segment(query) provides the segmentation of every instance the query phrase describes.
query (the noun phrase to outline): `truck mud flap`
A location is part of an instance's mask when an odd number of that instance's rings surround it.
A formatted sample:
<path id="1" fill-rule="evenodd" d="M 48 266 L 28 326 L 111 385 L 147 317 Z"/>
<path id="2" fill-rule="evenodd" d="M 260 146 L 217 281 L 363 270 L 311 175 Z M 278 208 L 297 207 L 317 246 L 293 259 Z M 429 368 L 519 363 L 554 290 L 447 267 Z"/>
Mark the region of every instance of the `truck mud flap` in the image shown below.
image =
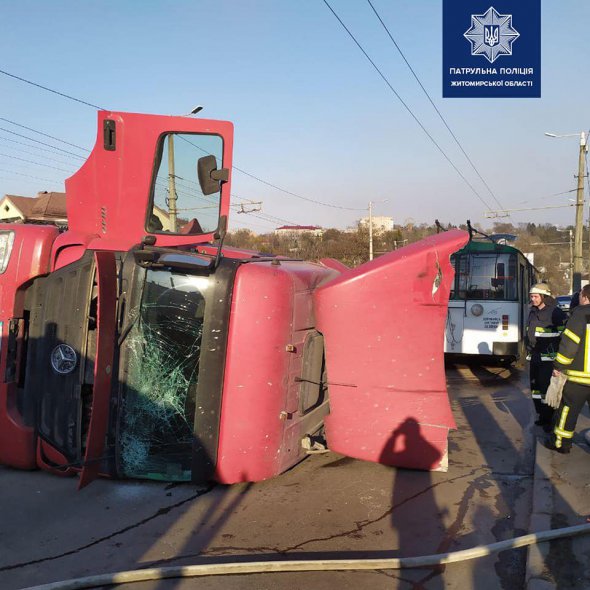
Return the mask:
<path id="1" fill-rule="evenodd" d="M 339 277 L 314 292 L 317 328 L 324 336 L 330 407 L 330 414 L 325 418 L 326 439 L 331 450 L 353 457 L 394 466 L 428 470 L 447 470 L 447 437 L 449 429 L 455 427 L 446 390 L 443 347 L 449 295 L 454 276 L 449 256 L 468 242 L 468 233 L 458 230 L 452 230 L 425 239 L 342 273 Z"/>

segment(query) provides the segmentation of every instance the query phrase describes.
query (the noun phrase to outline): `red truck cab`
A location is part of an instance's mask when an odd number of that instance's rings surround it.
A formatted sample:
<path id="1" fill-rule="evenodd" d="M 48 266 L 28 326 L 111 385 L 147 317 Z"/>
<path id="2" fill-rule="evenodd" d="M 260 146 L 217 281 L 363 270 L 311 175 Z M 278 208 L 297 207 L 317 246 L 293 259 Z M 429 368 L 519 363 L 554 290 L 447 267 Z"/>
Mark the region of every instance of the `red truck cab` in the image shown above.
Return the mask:
<path id="1" fill-rule="evenodd" d="M 448 297 L 453 274 L 448 258 L 467 241 L 467 233 L 453 230 L 385 255 L 358 268 L 349 270 L 332 260 L 314 263 L 223 248 L 230 198 L 233 127 L 229 122 L 99 111 L 97 144 L 80 170 L 66 181 L 68 228 L 63 234 L 51 226 L 0 224 L 0 463 L 23 469 L 41 468 L 60 474 L 80 473 L 81 487 L 99 475 L 179 481 L 256 481 L 277 475 L 304 458 L 309 441 L 324 434 L 331 449 L 350 456 L 400 466 L 427 469 L 445 469 L 448 430 L 454 426 L 444 381 L 443 340 Z"/>

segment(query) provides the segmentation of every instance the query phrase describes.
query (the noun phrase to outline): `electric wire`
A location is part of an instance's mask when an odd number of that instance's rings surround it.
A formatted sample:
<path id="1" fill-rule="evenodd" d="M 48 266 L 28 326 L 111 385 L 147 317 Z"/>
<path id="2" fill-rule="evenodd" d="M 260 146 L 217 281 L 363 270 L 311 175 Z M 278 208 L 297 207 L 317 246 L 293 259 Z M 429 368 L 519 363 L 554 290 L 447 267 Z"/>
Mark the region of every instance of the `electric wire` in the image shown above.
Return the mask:
<path id="1" fill-rule="evenodd" d="M 436 141 L 417 116 L 399 94 L 352 33 L 334 10 L 327 0 L 322 0 L 326 5 L 340 24 L 348 34 L 385 83 L 410 115 L 419 126 L 433 144 L 452 167 L 474 194 L 488 209 L 492 209 L 475 188 L 458 168 L 442 148 Z"/>
<path id="2" fill-rule="evenodd" d="M 85 159 L 84 157 L 74 153 L 41 141 L 18 133 L 2 127 L 0 127 L 0 131 L 3 131 L 34 142 L 54 149 L 69 155 Z M 41 133 L 40 131 L 36 133 Z"/>
<path id="3" fill-rule="evenodd" d="M 29 178 L 39 180 L 58 183 L 59 182 L 63 182 L 62 180 L 50 179 L 27 174 L 11 170 L 0 169 L 0 172 L 7 174 L 12 174 Z"/>
<path id="4" fill-rule="evenodd" d="M 0 121 L 4 121 L 15 126 L 28 130 L 43 136 L 54 140 L 69 146 L 74 147 L 88 153 L 90 150 L 86 148 L 77 145 L 56 137 L 37 130 L 33 128 L 26 126 L 0 116 Z"/>
<path id="5" fill-rule="evenodd" d="M 43 142 L 36 142 L 44 145 L 49 146 L 54 149 L 49 149 L 40 147 L 27 143 L 16 140 L 6 137 L 0 135 L 0 139 L 2 140 L 32 148 L 41 151 L 61 155 L 64 153 L 82 160 L 85 160 L 86 158 L 77 154 L 72 153 L 50 145 Z M 38 141 L 31 138 L 26 138 L 32 141 Z"/>
<path id="6" fill-rule="evenodd" d="M 337 209 L 353 211 L 363 211 L 367 208 L 356 208 L 340 206 L 309 198 L 280 187 L 242 169 L 236 166 L 232 166 L 233 169 L 252 178 L 257 181 L 286 194 L 314 204 Z M 0 73 L 26 83 L 53 93 L 63 97 L 99 110 L 107 110 L 99 106 L 44 86 L 0 69 Z M 64 143 L 85 151 L 89 151 L 87 149 L 54 137 L 31 128 L 14 122 L 0 116 L 0 120 L 5 121 L 12 124 Z M 192 145 L 203 152 L 208 154 L 207 151 L 194 144 L 183 137 L 179 136 L 183 140 Z"/>
<path id="7" fill-rule="evenodd" d="M 292 221 L 282 218 L 278 217 L 262 212 L 252 212 L 251 215 L 258 218 L 266 220 L 270 222 L 274 221 L 276 223 L 281 223 L 292 226 L 297 226 L 298 224 Z"/>
<path id="8" fill-rule="evenodd" d="M 53 169 L 70 174 L 76 171 L 66 170 L 53 166 L 46 164 L 44 164 L 30 160 L 25 159 L 14 156 L 11 156 L 7 154 L 0 153 L 0 156 L 9 158 L 28 163 L 34 164 L 38 166 L 42 166 Z"/>
<path id="9" fill-rule="evenodd" d="M 517 204 L 524 204 L 532 202 L 536 202 L 539 200 L 543 200 L 573 193 L 573 192 L 577 192 L 577 188 L 575 188 L 545 196 L 518 202 Z"/>
<path id="10" fill-rule="evenodd" d="M 434 102 L 404 54 L 399 45 L 395 40 L 389 29 L 386 25 L 370 0 L 367 1 L 389 37 L 424 93 L 432 106 L 454 140 L 465 157 L 492 197 L 499 207 L 505 209 L 499 201 L 492 190 L 462 146 L 459 140 Z"/>
<path id="11" fill-rule="evenodd" d="M 31 81 L 8 72 L 0 69 L 0 73 L 28 84 L 50 92 L 55 94 L 69 99 L 82 104 L 95 108 L 98 110 L 108 110 L 96 105 L 61 92 L 55 90 Z"/>
<path id="12" fill-rule="evenodd" d="M 327 203 L 306 197 L 282 188 L 250 173 L 234 165 L 231 168 L 261 183 L 294 197 L 319 205 L 342 210 L 359 211 L 363 211 L 367 208 L 351 208 Z M 180 134 L 179 138 L 191 145 L 207 155 L 212 155 L 201 147 L 193 143 L 181 135 Z"/>
<path id="13" fill-rule="evenodd" d="M 20 148 L 9 145 L 4 145 L 3 147 L 17 152 L 18 153 L 22 153 L 33 156 L 37 157 L 41 157 L 49 161 L 55 162 L 60 164 L 69 165 L 75 165 L 70 162 L 64 162 L 63 160 L 59 160 L 46 155 L 33 152 Z M 8 138 L 0 137 L 0 142 Z M 57 151 L 52 153 L 58 153 Z M 36 147 L 34 146 L 28 146 L 31 147 Z M 42 147 L 38 149 L 43 149 Z"/>
<path id="14" fill-rule="evenodd" d="M 308 202 L 327 207 L 341 210 L 356 211 L 365 211 L 367 207 L 359 208 L 345 207 L 327 203 L 306 197 L 282 188 L 258 177 L 235 166 L 232 166 L 235 170 L 264 184 L 291 196 L 295 197 Z"/>

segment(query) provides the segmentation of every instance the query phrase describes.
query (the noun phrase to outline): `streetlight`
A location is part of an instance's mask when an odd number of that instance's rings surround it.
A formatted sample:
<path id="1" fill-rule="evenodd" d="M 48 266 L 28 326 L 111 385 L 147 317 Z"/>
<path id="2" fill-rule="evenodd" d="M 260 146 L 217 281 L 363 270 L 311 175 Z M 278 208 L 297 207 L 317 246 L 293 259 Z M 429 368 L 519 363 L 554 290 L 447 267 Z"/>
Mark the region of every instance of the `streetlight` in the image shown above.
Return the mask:
<path id="1" fill-rule="evenodd" d="M 587 152 L 587 140 L 586 133 L 583 131 L 579 133 L 565 134 L 557 134 L 545 132 L 546 136 L 553 138 L 580 137 L 580 143 L 578 169 L 578 181 L 576 207 L 573 264 L 573 272 L 572 283 L 573 291 L 579 291 L 581 287 L 581 276 L 583 268 L 582 236 L 583 232 L 584 180 L 585 153 Z"/>

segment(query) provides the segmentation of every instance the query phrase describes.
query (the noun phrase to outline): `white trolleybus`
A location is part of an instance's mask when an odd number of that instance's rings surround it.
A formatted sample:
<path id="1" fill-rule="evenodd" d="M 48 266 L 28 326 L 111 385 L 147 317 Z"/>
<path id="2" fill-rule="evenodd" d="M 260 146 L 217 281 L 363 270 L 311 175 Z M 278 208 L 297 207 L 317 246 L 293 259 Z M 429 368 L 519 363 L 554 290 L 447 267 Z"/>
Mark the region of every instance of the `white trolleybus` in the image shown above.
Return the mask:
<path id="1" fill-rule="evenodd" d="M 444 348 L 445 353 L 467 355 L 488 355 L 511 362 L 525 356 L 524 340 L 529 309 L 529 289 L 536 281 L 536 270 L 519 249 L 506 244 L 516 237 L 504 234 L 474 238 L 475 231 L 469 226 L 471 238 L 464 248 L 453 255 L 451 259 L 455 270 L 455 278 L 449 301 Z"/>

